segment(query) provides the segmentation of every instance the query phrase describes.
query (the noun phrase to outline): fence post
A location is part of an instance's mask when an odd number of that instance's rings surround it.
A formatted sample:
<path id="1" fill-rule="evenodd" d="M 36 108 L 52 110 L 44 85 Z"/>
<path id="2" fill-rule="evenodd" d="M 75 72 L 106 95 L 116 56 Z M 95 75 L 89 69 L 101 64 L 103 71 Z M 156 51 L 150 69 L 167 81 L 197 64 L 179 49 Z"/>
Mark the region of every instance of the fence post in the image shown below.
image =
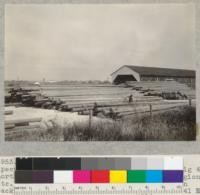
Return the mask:
<path id="1" fill-rule="evenodd" d="M 148 105 L 150 106 L 150 117 L 152 117 L 152 104 Z"/>
<path id="2" fill-rule="evenodd" d="M 93 110 L 89 110 L 89 128 L 91 128 L 92 122 Z"/>
<path id="3" fill-rule="evenodd" d="M 193 105 L 192 104 L 192 100 L 190 98 L 189 100 L 189 106 Z"/>

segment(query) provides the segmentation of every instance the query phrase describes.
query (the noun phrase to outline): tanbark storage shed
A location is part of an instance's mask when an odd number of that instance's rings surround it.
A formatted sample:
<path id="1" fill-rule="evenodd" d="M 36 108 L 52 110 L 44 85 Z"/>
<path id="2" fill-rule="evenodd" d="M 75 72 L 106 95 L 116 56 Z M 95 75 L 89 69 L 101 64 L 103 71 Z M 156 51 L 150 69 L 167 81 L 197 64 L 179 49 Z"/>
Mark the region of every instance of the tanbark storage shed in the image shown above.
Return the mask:
<path id="1" fill-rule="evenodd" d="M 174 80 L 182 83 L 193 84 L 195 83 L 195 70 L 177 69 L 162 68 L 152 67 L 136 66 L 128 65 L 124 65 L 117 70 L 111 74 L 113 84 L 118 84 L 123 83 L 127 81 L 157 81 Z"/>

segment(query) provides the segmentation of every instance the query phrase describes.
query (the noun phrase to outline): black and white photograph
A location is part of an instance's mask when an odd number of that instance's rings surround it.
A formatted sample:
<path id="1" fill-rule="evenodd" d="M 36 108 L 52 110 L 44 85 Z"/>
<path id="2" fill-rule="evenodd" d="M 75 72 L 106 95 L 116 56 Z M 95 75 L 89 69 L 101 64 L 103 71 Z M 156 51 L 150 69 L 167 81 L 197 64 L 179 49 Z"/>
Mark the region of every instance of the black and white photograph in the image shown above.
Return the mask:
<path id="1" fill-rule="evenodd" d="M 195 4 L 169 4 L 165 3 L 159 4 L 135 4 L 6 4 L 5 9 L 5 47 L 4 86 L 5 108 L 4 113 L 5 141 L 40 141 L 44 142 L 89 141 L 191 141 L 196 140 L 196 83 L 195 50 Z"/>

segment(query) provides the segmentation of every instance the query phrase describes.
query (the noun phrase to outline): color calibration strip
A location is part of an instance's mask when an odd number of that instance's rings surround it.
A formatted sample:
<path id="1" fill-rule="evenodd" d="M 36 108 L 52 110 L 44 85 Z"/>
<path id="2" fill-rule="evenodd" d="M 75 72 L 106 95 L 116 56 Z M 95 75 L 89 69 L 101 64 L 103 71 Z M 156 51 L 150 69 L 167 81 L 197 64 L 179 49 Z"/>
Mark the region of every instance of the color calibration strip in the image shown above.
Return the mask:
<path id="1" fill-rule="evenodd" d="M 57 183 L 55 184 L 74 183 L 76 184 L 81 183 L 148 183 L 183 183 L 183 161 L 182 157 L 147 158 L 143 157 L 127 158 L 102 158 L 97 158 L 17 158 L 16 160 L 15 183 Z"/>

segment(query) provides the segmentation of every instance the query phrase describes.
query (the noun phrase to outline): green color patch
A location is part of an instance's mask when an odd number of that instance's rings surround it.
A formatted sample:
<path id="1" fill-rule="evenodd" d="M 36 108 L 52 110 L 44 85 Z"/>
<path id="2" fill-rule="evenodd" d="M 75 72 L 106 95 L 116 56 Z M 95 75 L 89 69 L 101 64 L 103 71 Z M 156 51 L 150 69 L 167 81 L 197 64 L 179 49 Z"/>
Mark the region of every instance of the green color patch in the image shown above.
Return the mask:
<path id="1" fill-rule="evenodd" d="M 145 183 L 146 181 L 146 171 L 140 170 L 128 170 L 127 173 L 127 182 L 130 183 Z"/>

